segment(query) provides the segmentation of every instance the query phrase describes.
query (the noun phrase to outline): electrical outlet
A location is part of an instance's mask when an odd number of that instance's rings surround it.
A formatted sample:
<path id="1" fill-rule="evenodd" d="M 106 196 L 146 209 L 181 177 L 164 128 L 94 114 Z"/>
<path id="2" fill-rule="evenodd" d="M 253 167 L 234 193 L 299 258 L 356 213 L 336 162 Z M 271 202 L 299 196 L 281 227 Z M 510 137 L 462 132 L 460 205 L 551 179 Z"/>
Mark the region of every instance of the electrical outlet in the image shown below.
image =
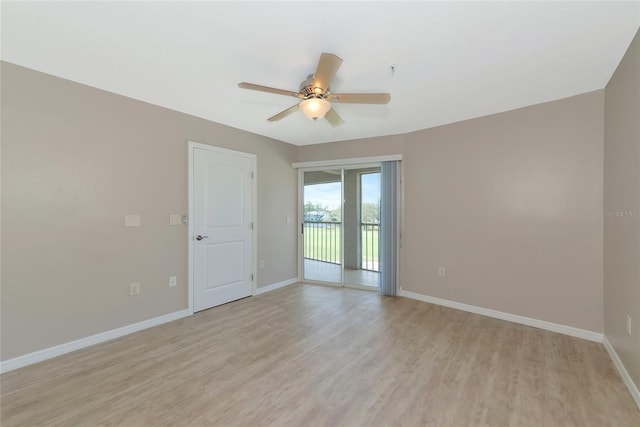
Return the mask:
<path id="1" fill-rule="evenodd" d="M 130 286 L 130 296 L 139 295 L 140 293 L 140 283 L 136 283 L 131 283 Z"/>
<path id="2" fill-rule="evenodd" d="M 169 287 L 176 287 L 177 285 L 177 277 L 175 276 L 170 276 L 169 279 Z"/>
<path id="3" fill-rule="evenodd" d="M 629 314 L 626 314 L 626 321 L 627 319 L 626 325 L 627 333 L 630 337 L 632 334 L 632 320 Z"/>
<path id="4" fill-rule="evenodd" d="M 445 277 L 446 275 L 446 268 L 444 267 L 439 267 L 438 270 L 438 276 L 441 277 Z"/>
<path id="5" fill-rule="evenodd" d="M 264 260 L 259 260 L 259 269 L 263 269 L 265 264 Z"/>

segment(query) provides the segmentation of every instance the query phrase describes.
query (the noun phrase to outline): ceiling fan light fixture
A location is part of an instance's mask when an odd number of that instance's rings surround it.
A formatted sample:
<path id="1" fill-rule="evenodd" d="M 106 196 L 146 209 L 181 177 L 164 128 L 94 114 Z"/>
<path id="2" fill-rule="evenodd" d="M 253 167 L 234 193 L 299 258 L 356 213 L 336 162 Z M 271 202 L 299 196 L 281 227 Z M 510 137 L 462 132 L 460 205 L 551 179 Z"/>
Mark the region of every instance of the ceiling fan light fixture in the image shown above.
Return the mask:
<path id="1" fill-rule="evenodd" d="M 300 110 L 304 113 L 307 118 L 315 120 L 323 118 L 327 112 L 331 109 L 331 103 L 323 98 L 316 98 L 312 97 L 301 102 L 299 105 Z"/>

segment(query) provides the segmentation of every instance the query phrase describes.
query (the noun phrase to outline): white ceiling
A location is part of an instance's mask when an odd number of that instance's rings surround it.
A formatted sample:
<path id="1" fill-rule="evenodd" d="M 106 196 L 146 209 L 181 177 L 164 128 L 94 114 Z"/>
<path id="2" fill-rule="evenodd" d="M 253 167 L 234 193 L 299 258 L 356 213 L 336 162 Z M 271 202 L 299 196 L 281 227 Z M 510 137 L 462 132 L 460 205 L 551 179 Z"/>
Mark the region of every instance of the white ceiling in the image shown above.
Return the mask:
<path id="1" fill-rule="evenodd" d="M 39 3 L 2 1 L 1 58 L 6 61 L 297 145 L 402 133 L 481 116 L 600 89 L 606 85 L 640 25 L 640 2 L 179 2 L 51 2 Z M 346 124 L 334 129 L 325 120 L 314 122 L 297 113 L 273 124 L 265 119 L 296 103 L 294 98 L 239 89 L 237 83 L 243 81 L 296 91 L 301 81 L 314 72 L 321 52 L 335 53 L 344 60 L 331 87 L 333 92 L 391 92 L 389 105 L 335 105 Z M 390 65 L 396 64 L 395 75 L 391 73 Z"/>

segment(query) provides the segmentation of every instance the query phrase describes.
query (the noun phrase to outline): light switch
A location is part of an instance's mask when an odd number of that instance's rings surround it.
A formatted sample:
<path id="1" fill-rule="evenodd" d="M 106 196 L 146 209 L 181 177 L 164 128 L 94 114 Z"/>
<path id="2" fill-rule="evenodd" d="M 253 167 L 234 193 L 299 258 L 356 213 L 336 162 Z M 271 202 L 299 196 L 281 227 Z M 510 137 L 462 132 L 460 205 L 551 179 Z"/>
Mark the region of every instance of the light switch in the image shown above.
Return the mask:
<path id="1" fill-rule="evenodd" d="M 169 216 L 169 224 L 172 225 L 182 225 L 182 215 L 180 214 L 172 214 L 170 215 Z"/>
<path id="2" fill-rule="evenodd" d="M 129 215 L 125 215 L 125 227 L 137 227 L 141 226 L 141 219 L 140 215 L 136 215 L 130 214 Z"/>
<path id="3" fill-rule="evenodd" d="M 130 296 L 139 295 L 140 293 L 140 283 L 135 282 L 130 284 Z"/>

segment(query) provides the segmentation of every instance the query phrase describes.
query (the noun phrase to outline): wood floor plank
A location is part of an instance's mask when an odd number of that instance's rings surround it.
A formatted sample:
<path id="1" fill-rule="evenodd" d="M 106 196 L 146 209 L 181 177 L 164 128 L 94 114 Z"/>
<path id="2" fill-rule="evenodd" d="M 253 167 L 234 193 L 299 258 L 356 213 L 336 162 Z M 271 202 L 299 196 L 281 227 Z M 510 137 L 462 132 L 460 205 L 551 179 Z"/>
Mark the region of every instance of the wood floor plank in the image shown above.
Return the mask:
<path id="1" fill-rule="evenodd" d="M 24 426 L 440 426 L 640 426 L 640 414 L 602 345 L 529 327 L 407 299 L 383 297 L 371 292 L 307 285 L 296 285 L 201 312 L 202 313 L 1 375 L 0 380 L 0 423 L 3 427 Z"/>

